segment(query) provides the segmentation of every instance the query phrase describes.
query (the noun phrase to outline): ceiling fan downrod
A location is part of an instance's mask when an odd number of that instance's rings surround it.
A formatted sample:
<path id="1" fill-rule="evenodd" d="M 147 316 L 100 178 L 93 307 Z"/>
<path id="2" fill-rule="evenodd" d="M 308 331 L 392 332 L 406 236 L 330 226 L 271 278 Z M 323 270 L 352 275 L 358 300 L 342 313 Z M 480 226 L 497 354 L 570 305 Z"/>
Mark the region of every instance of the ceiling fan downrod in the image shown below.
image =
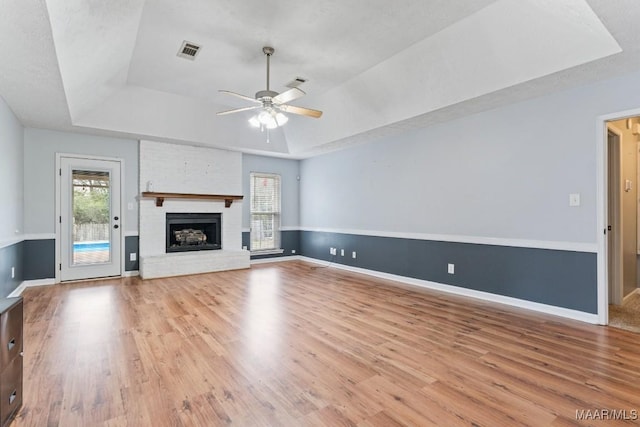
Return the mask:
<path id="1" fill-rule="evenodd" d="M 263 53 L 266 55 L 267 59 L 266 82 L 266 92 L 270 91 L 270 57 L 275 51 L 276 50 L 272 47 L 267 46 L 263 47 Z"/>

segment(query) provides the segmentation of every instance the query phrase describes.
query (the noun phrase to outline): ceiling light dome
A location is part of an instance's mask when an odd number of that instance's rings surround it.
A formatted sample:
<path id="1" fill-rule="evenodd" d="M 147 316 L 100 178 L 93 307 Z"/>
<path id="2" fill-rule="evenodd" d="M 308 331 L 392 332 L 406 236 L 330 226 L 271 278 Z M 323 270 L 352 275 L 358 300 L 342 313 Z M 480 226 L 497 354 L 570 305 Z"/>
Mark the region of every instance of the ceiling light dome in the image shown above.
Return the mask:
<path id="1" fill-rule="evenodd" d="M 269 107 L 265 108 L 257 114 L 253 116 L 249 119 L 249 124 L 253 127 L 258 127 L 270 129 L 274 129 L 287 123 L 288 119 L 286 115 L 279 111 L 273 108 Z"/>

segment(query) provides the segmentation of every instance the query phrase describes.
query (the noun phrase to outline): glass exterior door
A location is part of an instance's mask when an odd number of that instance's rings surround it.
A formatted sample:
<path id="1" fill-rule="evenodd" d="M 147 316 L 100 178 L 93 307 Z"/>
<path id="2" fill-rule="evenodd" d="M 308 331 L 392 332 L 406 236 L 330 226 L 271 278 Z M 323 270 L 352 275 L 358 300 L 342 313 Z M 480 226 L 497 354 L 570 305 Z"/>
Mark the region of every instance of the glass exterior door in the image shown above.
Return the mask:
<path id="1" fill-rule="evenodd" d="M 120 187 L 120 163 L 115 161 L 84 159 L 61 157 L 60 226 L 61 233 L 60 246 L 61 263 L 59 267 L 61 281 L 121 275 L 121 236 Z"/>

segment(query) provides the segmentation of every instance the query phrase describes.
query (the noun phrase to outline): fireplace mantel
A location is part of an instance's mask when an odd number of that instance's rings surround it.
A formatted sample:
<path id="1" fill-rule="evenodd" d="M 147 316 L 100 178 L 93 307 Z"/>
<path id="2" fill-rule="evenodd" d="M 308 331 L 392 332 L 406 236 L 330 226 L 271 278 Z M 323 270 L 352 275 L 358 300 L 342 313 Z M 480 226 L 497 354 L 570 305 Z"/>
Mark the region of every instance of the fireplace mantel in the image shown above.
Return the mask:
<path id="1" fill-rule="evenodd" d="M 234 200 L 242 200 L 244 196 L 240 195 L 229 195 L 207 194 L 174 193 L 148 192 L 142 192 L 142 197 L 150 197 L 155 198 L 155 203 L 157 207 L 163 206 L 164 201 L 166 198 L 179 199 L 204 200 L 225 200 L 225 208 L 229 208 Z"/>

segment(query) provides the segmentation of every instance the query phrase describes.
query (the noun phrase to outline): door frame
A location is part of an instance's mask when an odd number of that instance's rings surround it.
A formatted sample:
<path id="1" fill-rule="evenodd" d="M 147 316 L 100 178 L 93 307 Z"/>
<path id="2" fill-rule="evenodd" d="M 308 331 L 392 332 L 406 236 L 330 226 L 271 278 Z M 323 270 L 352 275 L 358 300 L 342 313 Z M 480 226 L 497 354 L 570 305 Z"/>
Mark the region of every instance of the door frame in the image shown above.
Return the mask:
<path id="1" fill-rule="evenodd" d="M 61 283 L 60 270 L 60 265 L 62 261 L 61 248 L 62 241 L 61 237 L 62 229 L 60 220 L 61 214 L 61 176 L 59 171 L 61 170 L 61 158 L 69 158 L 85 160 L 111 161 L 120 163 L 120 223 L 119 232 L 121 236 L 120 241 L 120 277 L 124 276 L 125 272 L 125 217 L 124 213 L 125 193 L 125 164 L 124 159 L 120 158 L 79 154 L 75 153 L 56 153 L 55 164 L 55 215 L 54 219 L 55 227 L 55 283 Z"/>
<path id="2" fill-rule="evenodd" d="M 596 210 L 597 226 L 596 230 L 597 242 L 597 316 L 599 324 L 607 325 L 609 320 L 608 305 L 608 292 L 609 288 L 608 277 L 608 238 L 604 231 L 608 224 L 608 131 L 607 122 L 640 116 L 640 107 L 599 116 L 596 119 Z"/>
<path id="3" fill-rule="evenodd" d="M 612 224 L 612 230 L 606 234 L 611 234 L 614 247 L 609 247 L 609 241 L 607 238 L 607 268 L 609 268 L 609 254 L 612 258 L 614 271 L 607 272 L 607 280 L 613 278 L 613 283 L 608 282 L 607 289 L 612 291 L 614 298 L 613 304 L 622 303 L 623 291 L 623 239 L 622 230 L 623 224 L 621 200 L 622 202 L 622 142 L 623 132 L 609 121 L 606 126 L 607 128 L 607 193 L 607 216 L 610 210 L 613 214 L 614 218 L 607 218 L 607 227 Z M 617 143 L 615 147 L 615 155 L 616 165 L 614 171 L 608 169 L 612 161 L 608 157 L 613 148 L 609 146 L 608 138 L 610 132 L 617 137 Z M 610 180 L 613 171 L 617 173 L 615 189 L 618 195 L 613 195 L 608 193 L 609 189 L 612 187 Z M 607 306 L 611 303 L 609 299 Z M 609 205 L 614 202 L 613 206 Z"/>

